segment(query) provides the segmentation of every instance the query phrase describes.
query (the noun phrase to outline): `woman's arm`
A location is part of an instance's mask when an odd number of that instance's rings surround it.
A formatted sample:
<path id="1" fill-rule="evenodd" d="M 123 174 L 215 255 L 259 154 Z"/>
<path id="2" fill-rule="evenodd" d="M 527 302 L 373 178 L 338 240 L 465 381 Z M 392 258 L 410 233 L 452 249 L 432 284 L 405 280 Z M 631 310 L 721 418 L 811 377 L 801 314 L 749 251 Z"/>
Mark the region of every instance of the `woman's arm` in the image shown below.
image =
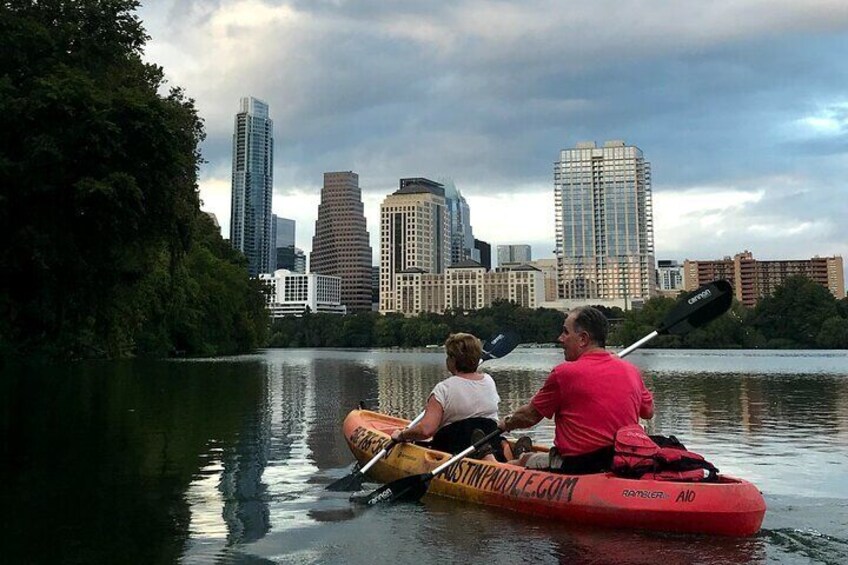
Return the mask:
<path id="1" fill-rule="evenodd" d="M 434 395 L 431 394 L 426 405 L 424 417 L 414 426 L 408 429 L 400 430 L 396 430 L 392 435 L 392 439 L 396 441 L 414 441 L 423 440 L 432 437 L 439 428 L 443 415 L 443 409 L 440 403 L 435 399 Z"/>

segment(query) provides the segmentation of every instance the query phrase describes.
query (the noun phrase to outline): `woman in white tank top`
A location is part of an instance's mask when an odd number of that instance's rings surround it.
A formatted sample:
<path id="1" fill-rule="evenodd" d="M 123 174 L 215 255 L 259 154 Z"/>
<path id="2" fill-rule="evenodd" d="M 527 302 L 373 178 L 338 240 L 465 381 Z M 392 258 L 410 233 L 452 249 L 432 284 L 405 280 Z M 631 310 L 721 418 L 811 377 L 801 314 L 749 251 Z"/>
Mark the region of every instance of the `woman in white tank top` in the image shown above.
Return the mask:
<path id="1" fill-rule="evenodd" d="M 451 424 L 470 418 L 484 418 L 498 423 L 498 406 L 500 399 L 494 382 L 489 374 L 476 372 L 482 352 L 482 346 L 479 339 L 468 333 L 457 333 L 449 336 L 445 343 L 447 369 L 452 375 L 435 386 L 428 399 L 424 416 L 416 425 L 408 429 L 397 429 L 391 436 L 396 441 L 415 441 L 430 438 L 440 429 Z M 485 458 L 494 460 L 493 456 L 489 455 Z"/>

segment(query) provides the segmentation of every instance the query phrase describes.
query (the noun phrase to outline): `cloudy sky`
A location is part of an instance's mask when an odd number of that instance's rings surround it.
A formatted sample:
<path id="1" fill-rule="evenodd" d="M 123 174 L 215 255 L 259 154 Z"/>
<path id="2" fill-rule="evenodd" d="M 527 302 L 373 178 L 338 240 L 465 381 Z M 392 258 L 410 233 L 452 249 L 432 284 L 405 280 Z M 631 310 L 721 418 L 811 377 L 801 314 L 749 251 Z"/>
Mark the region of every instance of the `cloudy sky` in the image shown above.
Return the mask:
<path id="1" fill-rule="evenodd" d="M 297 221 L 297 246 L 310 251 L 323 171 L 352 170 L 359 173 L 376 264 L 379 204 L 403 176 L 451 177 L 469 202 L 475 236 L 493 244 L 530 243 L 535 258 L 551 257 L 554 244 L 553 165 L 561 150 L 582 141 L 621 139 L 640 148 L 652 165 L 656 256 L 660 259 L 711 259 L 750 249 L 759 260 L 840 254 L 848 260 L 848 64 L 848 3 L 844 0 L 595 0 L 590 2 L 454 0 L 450 2 L 404 1 L 151 0 L 139 12 L 151 37 L 146 58 L 164 67 L 170 84 L 181 86 L 195 99 L 207 131 L 200 183 L 204 209 L 214 212 L 228 236 L 233 118 L 241 96 L 251 95 L 269 102 L 275 131 L 274 212 Z"/>

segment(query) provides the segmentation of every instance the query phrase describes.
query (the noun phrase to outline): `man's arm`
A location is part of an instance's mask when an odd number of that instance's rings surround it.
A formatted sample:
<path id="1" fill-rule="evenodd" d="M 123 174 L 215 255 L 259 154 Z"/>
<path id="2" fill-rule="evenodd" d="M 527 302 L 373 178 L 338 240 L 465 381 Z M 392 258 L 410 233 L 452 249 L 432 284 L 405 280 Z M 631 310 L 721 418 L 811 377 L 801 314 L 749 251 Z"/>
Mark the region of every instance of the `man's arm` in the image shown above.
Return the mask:
<path id="1" fill-rule="evenodd" d="M 528 403 L 520 407 L 511 415 L 506 417 L 500 422 L 499 427 L 504 431 L 510 431 L 516 429 L 521 429 L 533 427 L 542 420 L 543 416 L 532 404 Z"/>

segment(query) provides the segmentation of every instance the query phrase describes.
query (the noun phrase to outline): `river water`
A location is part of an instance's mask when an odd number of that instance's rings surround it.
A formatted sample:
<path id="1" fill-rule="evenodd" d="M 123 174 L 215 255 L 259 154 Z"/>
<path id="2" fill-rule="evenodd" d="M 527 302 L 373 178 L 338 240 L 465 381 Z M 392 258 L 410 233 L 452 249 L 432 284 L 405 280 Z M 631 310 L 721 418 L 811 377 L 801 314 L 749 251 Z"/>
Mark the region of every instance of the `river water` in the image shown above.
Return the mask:
<path id="1" fill-rule="evenodd" d="M 349 473 L 352 459 L 339 429 L 344 416 L 361 401 L 378 410 L 410 417 L 419 412 L 431 388 L 446 375 L 441 350 L 267 350 L 254 355 L 206 360 L 98 362 L 4 368 L 0 374 L 0 462 L 2 525 L 0 560 L 5 563 L 517 563 L 848 563 L 848 351 L 817 352 L 645 350 L 630 355 L 655 395 L 656 414 L 649 431 L 675 435 L 726 473 L 752 480 L 764 494 L 768 507 L 762 531 L 752 538 L 738 539 L 582 528 L 576 524 L 550 523 L 502 511 L 428 497 L 418 504 L 392 504 L 365 510 L 351 505 L 346 493 L 326 492 L 323 486 Z M 504 359 L 487 363 L 502 396 L 502 414 L 528 400 L 562 356 L 558 349 L 517 349 Z M 529 434 L 539 443 L 553 440 L 552 422 L 544 421 Z"/>

